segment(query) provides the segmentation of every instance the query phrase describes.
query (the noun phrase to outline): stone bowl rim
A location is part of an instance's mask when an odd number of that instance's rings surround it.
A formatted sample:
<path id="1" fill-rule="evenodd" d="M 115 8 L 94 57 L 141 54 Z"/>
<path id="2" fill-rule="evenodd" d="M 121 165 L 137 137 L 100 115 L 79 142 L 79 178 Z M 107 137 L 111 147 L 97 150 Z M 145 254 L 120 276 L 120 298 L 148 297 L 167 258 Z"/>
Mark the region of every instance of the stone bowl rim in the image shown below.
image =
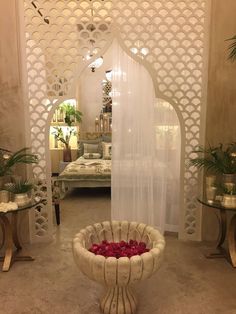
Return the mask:
<path id="1" fill-rule="evenodd" d="M 82 244 L 82 240 L 78 239 L 80 235 L 81 236 L 85 239 L 85 235 L 82 231 L 86 232 L 88 227 L 94 226 L 94 225 L 98 224 L 117 222 L 121 223 L 122 222 L 126 222 L 129 224 L 134 223 L 138 223 L 134 221 L 128 222 L 130 221 L 123 221 L 111 220 L 109 221 L 105 221 L 97 223 L 91 224 L 83 228 L 74 236 L 73 241 L 73 246 L 79 247 L 82 252 L 83 250 L 92 257 L 95 258 L 104 258 L 106 261 L 111 260 L 117 260 L 117 261 L 121 259 L 123 260 L 127 260 L 127 258 L 130 262 L 133 258 L 137 257 L 141 257 L 145 255 L 149 254 L 155 250 L 158 249 L 160 255 L 164 251 L 165 245 L 165 240 L 163 236 L 158 229 L 155 229 L 155 227 L 143 223 L 139 223 L 137 224 L 142 224 L 151 229 L 151 231 L 158 232 L 158 237 L 152 242 L 156 244 L 147 252 L 145 252 L 141 254 L 134 255 L 130 257 L 118 257 L 120 258 L 112 257 L 106 257 L 102 255 L 98 255 L 92 252 Z M 155 246 L 159 244 L 162 244 L 161 247 L 157 246 Z"/>

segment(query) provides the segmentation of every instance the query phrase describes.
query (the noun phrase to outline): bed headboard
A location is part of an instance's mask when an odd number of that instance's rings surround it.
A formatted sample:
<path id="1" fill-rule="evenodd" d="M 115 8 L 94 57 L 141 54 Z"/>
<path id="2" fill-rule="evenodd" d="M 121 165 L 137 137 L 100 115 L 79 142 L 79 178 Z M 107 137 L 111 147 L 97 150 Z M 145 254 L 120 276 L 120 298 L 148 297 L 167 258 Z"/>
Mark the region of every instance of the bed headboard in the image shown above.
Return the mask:
<path id="1" fill-rule="evenodd" d="M 78 157 L 83 156 L 84 152 L 84 144 L 98 144 L 100 148 L 98 149 L 100 149 L 99 154 L 100 152 L 102 156 L 103 149 L 102 142 L 111 143 L 112 139 L 111 136 L 111 132 L 84 132 L 80 133 L 78 141 Z"/>
<path id="2" fill-rule="evenodd" d="M 111 132 L 83 132 L 79 134 L 79 138 L 78 141 L 81 140 L 92 140 L 101 138 L 105 137 L 109 138 L 108 137 L 112 138 L 110 137 L 112 136 Z"/>

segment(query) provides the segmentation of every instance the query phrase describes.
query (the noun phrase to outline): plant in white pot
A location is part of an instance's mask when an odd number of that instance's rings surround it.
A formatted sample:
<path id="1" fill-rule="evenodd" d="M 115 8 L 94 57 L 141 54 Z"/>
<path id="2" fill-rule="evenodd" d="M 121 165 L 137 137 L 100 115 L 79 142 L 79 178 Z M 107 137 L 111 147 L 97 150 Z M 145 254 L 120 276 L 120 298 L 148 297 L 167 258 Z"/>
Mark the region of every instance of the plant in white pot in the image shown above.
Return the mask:
<path id="1" fill-rule="evenodd" d="M 22 164 L 33 164 L 38 162 L 38 156 L 29 152 L 29 148 L 25 147 L 15 152 L 11 152 L 8 150 L 1 148 L 0 149 L 0 189 L 1 189 L 5 182 L 7 177 L 13 174 L 14 167 L 17 165 Z"/>
<path id="2" fill-rule="evenodd" d="M 228 208 L 236 208 L 236 185 L 233 183 L 226 183 L 221 186 L 221 189 L 223 193 L 222 205 Z"/>
<path id="3" fill-rule="evenodd" d="M 5 189 L 14 195 L 13 201 L 19 206 L 24 206 L 31 202 L 31 198 L 29 195 L 31 191 L 33 188 L 33 184 L 28 181 L 25 181 L 21 180 L 15 183 L 9 183 L 5 184 Z"/>
<path id="4" fill-rule="evenodd" d="M 207 148 L 200 146 L 191 152 L 196 153 L 197 157 L 190 159 L 190 164 L 200 169 L 204 169 L 208 175 L 209 174 L 222 175 L 222 180 L 224 183 L 231 182 L 233 183 L 235 181 L 236 171 L 236 143 L 232 142 L 234 143 L 226 144 L 224 147 L 223 143 L 213 147 L 209 145 Z"/>

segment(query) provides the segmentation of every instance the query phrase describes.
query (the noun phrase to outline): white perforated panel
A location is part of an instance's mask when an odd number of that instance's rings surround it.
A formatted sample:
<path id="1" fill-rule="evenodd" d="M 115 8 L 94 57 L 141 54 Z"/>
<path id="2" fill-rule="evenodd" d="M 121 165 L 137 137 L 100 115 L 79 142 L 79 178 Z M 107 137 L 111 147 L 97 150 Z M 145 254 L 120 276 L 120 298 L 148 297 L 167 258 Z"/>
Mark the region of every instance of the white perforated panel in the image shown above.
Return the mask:
<path id="1" fill-rule="evenodd" d="M 56 100 L 63 101 L 71 93 L 80 67 L 89 63 L 88 59 L 100 56 L 111 42 L 114 37 L 118 36 L 126 50 L 134 54 L 150 71 L 154 75 L 155 85 L 159 97 L 166 99 L 174 106 L 179 114 L 185 137 L 181 139 L 184 150 L 183 159 L 187 160 L 193 147 L 199 144 L 203 98 L 204 74 L 203 68 L 206 27 L 206 11 L 207 0 L 190 0 L 182 1 L 178 0 L 130 1 L 126 0 L 118 1 L 101 0 L 83 1 L 78 0 L 64 1 L 60 0 L 50 1 L 33 1 L 25 0 L 26 57 L 28 78 L 30 123 L 32 147 L 40 157 L 40 164 L 34 167 L 34 174 L 44 181 L 46 177 L 47 146 L 45 146 L 49 122 L 48 115 L 55 107 Z M 183 170 L 184 182 L 184 201 L 181 216 L 183 220 L 181 234 L 183 238 L 200 239 L 200 215 L 195 201 L 197 181 L 197 170 L 187 167 L 186 162 Z M 35 237 L 43 237 L 38 232 L 35 227 Z M 45 232 L 50 232 L 50 225 Z"/>

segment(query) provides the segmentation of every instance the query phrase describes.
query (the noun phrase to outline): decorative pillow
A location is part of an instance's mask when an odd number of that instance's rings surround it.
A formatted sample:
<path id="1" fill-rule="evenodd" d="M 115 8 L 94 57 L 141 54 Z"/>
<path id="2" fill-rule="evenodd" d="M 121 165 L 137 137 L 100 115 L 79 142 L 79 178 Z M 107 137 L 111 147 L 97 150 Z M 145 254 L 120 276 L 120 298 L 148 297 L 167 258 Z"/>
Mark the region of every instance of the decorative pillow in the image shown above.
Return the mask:
<path id="1" fill-rule="evenodd" d="M 111 159 L 112 153 L 112 144 L 110 143 L 102 142 L 103 150 L 103 159 Z"/>
<path id="2" fill-rule="evenodd" d="M 101 158 L 101 154 L 99 153 L 84 153 L 83 157 L 86 159 L 100 159 Z"/>
<path id="3" fill-rule="evenodd" d="M 92 144 L 84 143 L 84 154 L 87 153 L 99 153 L 99 149 L 98 144 Z"/>
<path id="4" fill-rule="evenodd" d="M 101 138 L 97 138 L 99 139 L 89 140 L 79 140 L 78 143 L 78 157 L 80 157 L 84 155 L 84 144 L 95 144 L 99 145 L 99 153 L 102 154 L 102 151 Z"/>

